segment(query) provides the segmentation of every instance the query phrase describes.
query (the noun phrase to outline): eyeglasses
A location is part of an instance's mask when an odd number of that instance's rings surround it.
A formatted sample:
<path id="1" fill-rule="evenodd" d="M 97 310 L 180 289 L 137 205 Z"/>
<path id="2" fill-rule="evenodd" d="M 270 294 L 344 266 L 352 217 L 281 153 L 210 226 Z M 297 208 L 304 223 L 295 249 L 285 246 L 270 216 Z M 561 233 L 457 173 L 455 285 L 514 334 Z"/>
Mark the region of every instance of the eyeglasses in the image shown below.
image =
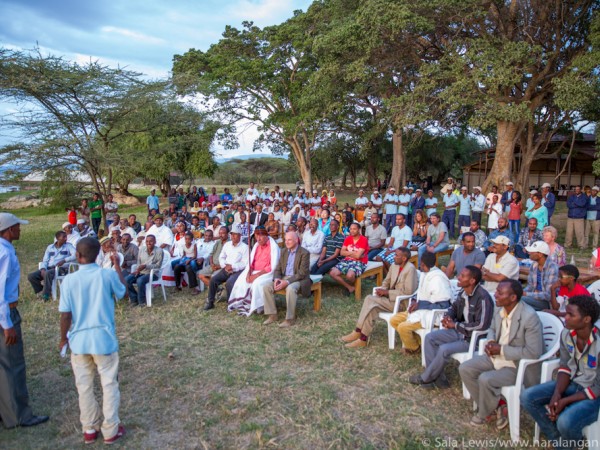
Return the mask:
<path id="1" fill-rule="evenodd" d="M 561 275 L 560 278 L 562 279 L 564 279 L 575 278 L 571 275 Z"/>

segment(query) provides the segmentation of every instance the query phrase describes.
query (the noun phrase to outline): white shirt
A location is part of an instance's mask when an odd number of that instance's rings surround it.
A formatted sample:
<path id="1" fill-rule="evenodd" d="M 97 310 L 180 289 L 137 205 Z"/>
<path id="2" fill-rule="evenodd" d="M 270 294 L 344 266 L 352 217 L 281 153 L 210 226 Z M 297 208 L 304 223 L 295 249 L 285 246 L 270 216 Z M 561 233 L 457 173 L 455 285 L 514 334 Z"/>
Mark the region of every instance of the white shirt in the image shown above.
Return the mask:
<path id="1" fill-rule="evenodd" d="M 471 202 L 472 211 L 475 212 L 482 212 L 485 206 L 486 200 L 484 196 L 480 193 L 479 195 L 474 198 Z"/>
<path id="2" fill-rule="evenodd" d="M 216 243 L 216 241 L 212 240 L 207 242 L 205 239 L 201 239 L 203 240 L 199 240 L 196 244 L 197 250 L 197 258 L 201 258 L 208 259 Z"/>
<path id="3" fill-rule="evenodd" d="M 156 239 L 156 246 L 160 247 L 165 244 L 166 244 L 168 248 L 171 248 L 174 242 L 174 236 L 171 230 L 167 226 L 163 225 L 160 228 L 153 224 L 147 232 L 146 236 L 150 235 L 154 235 Z"/>
<path id="4" fill-rule="evenodd" d="M 135 239 L 137 235 L 137 233 L 129 226 L 124 229 L 119 228 L 122 237 L 126 233 L 130 235 L 132 239 Z"/>
<path id="5" fill-rule="evenodd" d="M 388 193 L 389 194 L 386 194 L 383 200 L 385 202 L 394 202 L 394 203 L 386 203 L 385 206 L 385 213 L 389 215 L 392 214 L 397 214 L 398 207 L 396 204 L 397 201 L 398 203 L 398 196 L 396 195 L 392 195 Z"/>
<path id="6" fill-rule="evenodd" d="M 492 360 L 495 369 L 498 370 L 505 367 L 516 368 L 515 362 L 511 360 L 506 360 L 504 356 L 503 347 L 504 346 L 509 344 L 509 336 L 512 319 L 516 310 L 518 305 L 510 312 L 507 316 L 505 308 L 500 308 L 499 313 L 502 318 L 501 325 L 501 331 L 498 343 L 501 347 L 501 354 L 495 356 Z"/>
<path id="7" fill-rule="evenodd" d="M 383 200 L 381 196 L 379 195 L 376 199 L 373 193 L 370 198 L 373 205 L 378 211 L 381 209 L 383 202 Z"/>
<path id="8" fill-rule="evenodd" d="M 301 246 L 306 249 L 309 253 L 314 254 L 320 254 L 323 247 L 323 243 L 325 236 L 323 232 L 317 229 L 313 235 L 310 229 L 306 229 L 302 237 L 302 241 Z"/>
<path id="9" fill-rule="evenodd" d="M 391 236 L 394 240 L 392 249 L 396 249 L 402 246 L 405 239 L 409 243 L 411 242 L 413 234 L 411 228 L 405 225 L 401 230 L 397 225 L 392 229 Z"/>
<path id="10" fill-rule="evenodd" d="M 519 279 L 519 262 L 514 256 L 507 252 L 498 262 L 496 257 L 496 253 L 490 253 L 487 257 L 483 267 L 493 274 L 504 274 L 507 278 L 517 280 Z M 491 281 L 485 281 L 483 286 L 489 292 L 493 294 L 496 290 L 499 283 Z"/>
<path id="11" fill-rule="evenodd" d="M 355 201 L 355 205 L 366 205 L 368 203 L 368 199 L 365 197 L 357 197 Z"/>
<path id="12" fill-rule="evenodd" d="M 70 234 L 67 234 L 67 242 L 75 247 L 76 247 L 77 243 L 81 238 L 80 234 L 74 229 L 73 229 Z"/>
<path id="13" fill-rule="evenodd" d="M 398 202 L 401 203 L 410 203 L 411 198 L 409 193 L 405 193 L 407 194 L 399 194 L 398 197 Z M 405 214 L 405 218 L 408 214 L 408 206 L 400 205 L 399 204 L 397 213 Z"/>
<path id="14" fill-rule="evenodd" d="M 248 245 L 240 241 L 236 247 L 232 241 L 227 241 L 224 245 L 219 256 L 219 265 L 223 268 L 230 263 L 234 272 L 242 271 L 249 263 L 249 252 Z"/>

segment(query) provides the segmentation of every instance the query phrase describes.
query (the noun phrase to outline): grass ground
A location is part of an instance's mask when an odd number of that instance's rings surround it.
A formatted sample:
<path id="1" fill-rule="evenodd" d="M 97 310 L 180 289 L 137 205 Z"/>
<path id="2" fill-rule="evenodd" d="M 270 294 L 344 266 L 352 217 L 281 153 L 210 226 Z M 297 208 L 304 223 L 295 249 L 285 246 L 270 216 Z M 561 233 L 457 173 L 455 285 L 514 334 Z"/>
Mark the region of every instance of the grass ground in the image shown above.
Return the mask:
<path id="1" fill-rule="evenodd" d="M 420 357 L 402 356 L 398 350 L 388 351 L 385 322 L 378 323 L 368 349 L 346 350 L 337 338 L 353 330 L 362 303 L 342 297 L 340 288 L 325 280 L 322 311 L 314 314 L 311 301 L 301 300 L 298 307 L 298 324 L 289 330 L 261 326 L 262 317 L 243 318 L 226 313 L 224 303 L 208 313 L 202 311 L 206 292 L 198 298 L 169 289 L 167 304 L 157 299 L 152 308 L 129 308 L 121 301 L 116 316 L 120 346 L 121 418 L 129 433 L 119 446 L 125 448 L 389 448 L 462 447 L 467 439 L 510 438 L 507 430 L 497 433 L 492 426 L 475 429 L 470 426 L 471 404 L 463 399 L 455 365 L 448 368 L 452 390 L 427 392 L 408 384 L 407 377 L 420 370 Z M 22 210 L 17 213 L 32 222 L 23 228 L 21 240 L 15 244 L 22 266 L 20 311 L 22 316 L 30 396 L 35 413 L 51 415 L 50 422 L 35 428 L 0 431 L 0 448 L 36 449 L 82 447 L 76 388 L 69 363 L 58 356 L 59 322 L 58 303 L 36 301 L 25 275 L 36 268 L 46 246 L 65 218 L 65 214 L 45 214 L 43 210 Z M 522 436 L 529 439 L 533 433 L 532 421 L 522 416 Z M 367 282 L 364 292 L 370 292 L 373 283 Z M 143 212 L 142 208 L 129 208 L 124 211 Z M 583 263 L 582 253 L 575 256 Z"/>

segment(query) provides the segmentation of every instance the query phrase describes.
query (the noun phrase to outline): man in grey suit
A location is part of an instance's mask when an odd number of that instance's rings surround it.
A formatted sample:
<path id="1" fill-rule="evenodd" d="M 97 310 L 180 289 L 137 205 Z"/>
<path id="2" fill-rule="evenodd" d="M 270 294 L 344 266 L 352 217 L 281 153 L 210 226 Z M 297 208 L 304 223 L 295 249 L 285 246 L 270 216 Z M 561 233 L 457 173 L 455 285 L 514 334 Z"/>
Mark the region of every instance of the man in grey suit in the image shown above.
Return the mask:
<path id="1" fill-rule="evenodd" d="M 287 328 L 293 325 L 295 321 L 295 309 L 299 290 L 304 297 L 309 297 L 311 292 L 311 280 L 309 274 L 309 267 L 310 253 L 305 249 L 299 246 L 299 242 L 298 235 L 294 232 L 287 232 L 285 236 L 285 247 L 282 252 L 277 266 L 274 271 L 274 279 L 272 284 L 268 284 L 263 288 L 264 300 L 264 312 L 268 317 L 263 324 L 268 325 L 277 321 L 277 309 L 275 303 L 274 293 L 285 288 L 287 311 L 285 321 L 278 325 L 282 328 Z"/>
<path id="2" fill-rule="evenodd" d="M 500 397 L 501 387 L 515 384 L 519 362 L 522 358 L 531 359 L 539 358 L 543 352 L 544 347 L 541 321 L 533 308 L 521 301 L 523 290 L 521 284 L 515 280 L 506 280 L 499 283 L 495 293 L 496 305 L 499 309 L 495 313 L 489 333 L 491 339 L 485 346 L 485 355 L 479 355 L 459 365 L 459 372 L 462 380 L 478 407 L 478 412 L 471 420 L 471 425 L 478 426 L 486 423 L 489 415 L 497 409 Z M 501 430 L 509 423 L 503 414 L 497 414 L 496 427 Z M 525 373 L 525 384 L 533 384 L 535 373 L 528 373 L 532 367 Z"/>

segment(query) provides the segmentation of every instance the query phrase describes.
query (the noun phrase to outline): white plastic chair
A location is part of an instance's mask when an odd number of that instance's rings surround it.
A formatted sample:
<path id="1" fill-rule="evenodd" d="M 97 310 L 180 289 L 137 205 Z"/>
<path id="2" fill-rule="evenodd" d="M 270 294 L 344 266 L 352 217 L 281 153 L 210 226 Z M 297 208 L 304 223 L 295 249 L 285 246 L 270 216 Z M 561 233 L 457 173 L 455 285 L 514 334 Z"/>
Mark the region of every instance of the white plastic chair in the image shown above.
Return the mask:
<path id="1" fill-rule="evenodd" d="M 596 300 L 596 301 L 600 303 L 600 280 L 597 280 L 588 287 L 587 288 L 590 293 Z"/>
<path id="2" fill-rule="evenodd" d="M 387 324 L 388 336 L 388 345 L 390 350 L 393 350 L 395 348 L 395 344 L 396 330 L 391 326 L 390 321 L 391 317 L 398 313 L 399 308 L 402 300 L 409 299 L 416 296 L 418 291 L 418 287 L 415 292 L 409 295 L 399 296 L 396 297 L 394 308 L 392 313 L 384 312 L 379 312 L 379 318 L 384 320 Z M 417 270 L 417 287 L 419 278 L 421 276 L 421 272 Z M 380 288 L 382 287 L 373 287 L 373 295 L 376 295 L 376 289 Z"/>
<path id="3" fill-rule="evenodd" d="M 420 337 L 421 343 L 421 349 L 422 367 L 426 367 L 425 348 L 424 343 L 426 335 L 431 332 L 434 328 L 440 321 L 443 316 L 447 311 L 447 309 L 434 309 L 429 311 L 427 318 L 426 327 L 418 329 L 416 332 Z"/>
<path id="4" fill-rule="evenodd" d="M 51 294 L 54 301 L 58 299 L 58 295 L 60 283 L 67 275 L 58 275 L 59 270 L 56 270 L 54 279 L 53 280 L 51 288 Z M 67 270 L 68 274 L 77 271 L 79 267 L 79 263 L 66 263 Z M 46 269 L 44 262 L 38 262 L 38 270 Z"/>
<path id="5" fill-rule="evenodd" d="M 146 299 L 147 307 L 152 307 L 152 300 L 153 288 L 157 286 L 161 286 L 163 297 L 164 302 L 166 302 L 166 294 L 164 282 L 162 275 L 164 268 L 170 264 L 170 253 L 166 250 L 163 249 L 163 260 L 160 269 L 152 269 L 150 272 L 150 281 L 146 285 Z M 152 281 L 155 274 L 158 280 Z"/>
<path id="6" fill-rule="evenodd" d="M 600 415 L 599 413 L 599 419 L 595 422 L 583 428 L 583 433 L 588 439 L 588 449 L 600 449 Z M 549 360 L 542 363 L 541 377 L 540 384 L 551 381 L 554 370 L 558 369 L 560 361 L 558 358 L 556 359 Z M 539 441 L 540 430 L 536 421 L 534 436 L 535 441 Z"/>
<path id="7" fill-rule="evenodd" d="M 553 315 L 542 312 L 537 312 L 543 328 L 544 353 L 537 359 L 521 359 L 519 365 L 515 385 L 510 386 L 506 386 L 501 389 L 501 395 L 505 398 L 507 405 L 511 440 L 516 443 L 520 438 L 520 395 L 523 385 L 525 372 L 528 366 L 537 363 L 542 362 L 554 357 L 559 349 L 561 332 L 564 327 L 561 321 Z M 481 340 L 478 353 L 483 354 L 487 340 Z"/>
<path id="8" fill-rule="evenodd" d="M 478 346 L 478 342 L 479 338 L 487 335 L 489 330 L 484 330 L 480 331 L 475 331 L 472 333 L 468 352 L 455 353 L 450 356 L 455 360 L 460 364 L 468 360 L 472 359 L 476 351 Z M 470 399 L 470 394 L 463 382 L 462 384 L 463 396 L 466 400 Z"/>

